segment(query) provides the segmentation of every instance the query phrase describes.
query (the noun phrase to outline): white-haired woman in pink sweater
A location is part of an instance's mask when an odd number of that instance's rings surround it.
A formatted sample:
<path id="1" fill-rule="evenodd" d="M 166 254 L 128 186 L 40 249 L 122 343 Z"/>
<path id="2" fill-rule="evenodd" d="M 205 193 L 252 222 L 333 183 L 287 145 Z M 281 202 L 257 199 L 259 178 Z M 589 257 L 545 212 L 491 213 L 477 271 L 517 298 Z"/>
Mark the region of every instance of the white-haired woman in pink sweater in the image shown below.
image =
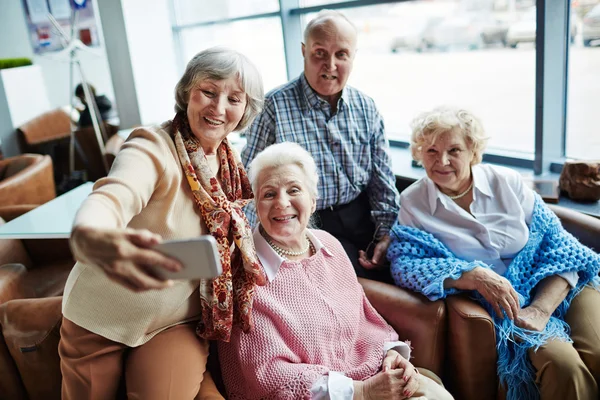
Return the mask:
<path id="1" fill-rule="evenodd" d="M 427 371 L 419 372 L 409 361 L 410 349 L 369 303 L 358 281 L 352 265 L 339 241 L 326 232 L 306 228 L 315 209 L 318 177 L 314 160 L 308 152 L 295 143 L 286 142 L 269 146 L 255 158 L 249 167 L 249 177 L 255 196 L 256 208 L 260 223 L 253 233 L 256 249 L 268 279 L 267 285 L 256 288 L 253 311 L 254 329 L 249 333 L 242 333 L 240 329 L 233 328 L 230 343 L 219 342 L 219 358 L 229 399 L 402 399 L 406 398 L 451 399 L 451 395 L 438 383 L 425 375 L 436 376 Z"/>

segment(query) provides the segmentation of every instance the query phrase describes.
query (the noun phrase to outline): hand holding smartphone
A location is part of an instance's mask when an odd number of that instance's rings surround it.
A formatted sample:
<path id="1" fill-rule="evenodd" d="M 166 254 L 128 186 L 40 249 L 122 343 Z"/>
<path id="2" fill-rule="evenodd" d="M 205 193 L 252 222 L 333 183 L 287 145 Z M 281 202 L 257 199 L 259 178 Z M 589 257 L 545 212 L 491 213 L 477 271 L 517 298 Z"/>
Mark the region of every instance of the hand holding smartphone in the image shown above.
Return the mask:
<path id="1" fill-rule="evenodd" d="M 203 235 L 195 238 L 179 240 L 165 241 L 154 246 L 153 249 L 178 260 L 184 267 L 178 272 L 169 271 L 163 268 L 154 268 L 154 272 L 160 279 L 185 280 L 208 279 L 218 277 L 222 272 L 222 268 L 215 240 L 213 236 L 209 235 Z"/>

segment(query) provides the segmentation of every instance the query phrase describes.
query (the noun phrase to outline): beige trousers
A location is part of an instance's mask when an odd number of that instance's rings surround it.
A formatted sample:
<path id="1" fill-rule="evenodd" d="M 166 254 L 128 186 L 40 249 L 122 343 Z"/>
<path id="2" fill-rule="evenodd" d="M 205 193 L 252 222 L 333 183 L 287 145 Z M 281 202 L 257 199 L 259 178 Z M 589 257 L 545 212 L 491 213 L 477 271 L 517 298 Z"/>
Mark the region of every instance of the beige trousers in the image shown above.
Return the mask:
<path id="1" fill-rule="evenodd" d="M 59 347 L 63 379 L 62 388 L 62 400 L 70 400 L 116 399 L 122 375 L 125 379 L 127 399 L 174 399 L 194 399 L 199 391 L 205 370 L 208 353 L 208 343 L 195 335 L 195 324 L 183 324 L 172 327 L 158 334 L 142 346 L 131 348 L 123 344 L 115 342 L 93 333 L 63 317 Z"/>
<path id="2" fill-rule="evenodd" d="M 537 352 L 530 350 L 529 356 L 536 371 L 536 380 L 541 396 L 541 400 L 558 399 L 598 400 L 599 393 L 598 384 L 600 380 L 600 293 L 594 289 L 587 287 L 574 299 L 565 318 L 571 329 L 572 344 L 556 340 L 550 342 L 539 348 Z"/>

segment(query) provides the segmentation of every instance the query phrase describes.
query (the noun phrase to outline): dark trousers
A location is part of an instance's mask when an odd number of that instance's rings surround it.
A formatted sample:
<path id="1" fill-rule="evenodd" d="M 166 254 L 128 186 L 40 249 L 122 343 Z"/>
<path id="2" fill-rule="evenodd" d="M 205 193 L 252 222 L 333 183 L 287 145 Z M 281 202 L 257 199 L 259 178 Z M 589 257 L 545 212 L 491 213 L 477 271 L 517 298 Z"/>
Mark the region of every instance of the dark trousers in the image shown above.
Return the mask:
<path id="1" fill-rule="evenodd" d="M 364 192 L 354 200 L 349 203 L 319 210 L 315 214 L 315 220 L 317 228 L 327 231 L 339 240 L 346 252 L 356 272 L 358 277 L 366 278 L 384 282 L 393 283 L 387 261 L 385 266 L 379 269 L 372 270 L 368 270 L 361 266 L 358 261 L 358 254 L 359 250 L 366 250 L 373 239 L 376 228 L 371 218 L 370 212 L 371 210 L 366 193 Z"/>

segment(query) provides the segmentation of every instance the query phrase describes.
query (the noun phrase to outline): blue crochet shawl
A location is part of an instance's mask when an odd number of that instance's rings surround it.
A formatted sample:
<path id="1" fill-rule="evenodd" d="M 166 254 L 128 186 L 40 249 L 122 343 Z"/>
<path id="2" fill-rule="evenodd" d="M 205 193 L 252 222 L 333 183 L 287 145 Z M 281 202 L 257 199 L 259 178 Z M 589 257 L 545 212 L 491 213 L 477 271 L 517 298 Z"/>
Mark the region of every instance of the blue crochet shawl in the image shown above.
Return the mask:
<path id="1" fill-rule="evenodd" d="M 564 318 L 573 298 L 589 283 L 598 290 L 600 263 L 600 255 L 580 243 L 562 227 L 558 218 L 543 202 L 537 194 L 532 219 L 529 229 L 529 240 L 509 265 L 504 277 L 508 279 L 520 296 L 521 307 L 527 307 L 532 299 L 532 289 L 546 277 L 569 271 L 578 271 L 579 280 L 576 287 L 570 290 L 567 296 L 552 315 L 544 331 L 536 332 L 520 328 L 507 318 L 502 320 L 496 317 L 491 306 L 477 292 L 472 292 L 474 298 L 480 302 L 492 316 L 495 325 L 498 357 L 497 369 L 501 384 L 507 389 L 507 400 L 530 399 L 539 399 L 539 392 L 534 381 L 534 370 L 528 358 L 528 351 L 531 347 L 536 349 L 550 339 L 555 338 L 571 342 L 569 335 L 570 329 Z M 469 262 L 458 258 L 439 240 L 432 235 L 419 229 L 400 225 L 397 221 L 391 232 L 392 242 L 387 252 L 393 278 L 398 286 L 422 293 L 432 301 L 459 292 L 456 288 L 444 289 L 444 279 L 458 279 L 462 274 L 477 267 L 492 268 L 480 261 Z"/>

